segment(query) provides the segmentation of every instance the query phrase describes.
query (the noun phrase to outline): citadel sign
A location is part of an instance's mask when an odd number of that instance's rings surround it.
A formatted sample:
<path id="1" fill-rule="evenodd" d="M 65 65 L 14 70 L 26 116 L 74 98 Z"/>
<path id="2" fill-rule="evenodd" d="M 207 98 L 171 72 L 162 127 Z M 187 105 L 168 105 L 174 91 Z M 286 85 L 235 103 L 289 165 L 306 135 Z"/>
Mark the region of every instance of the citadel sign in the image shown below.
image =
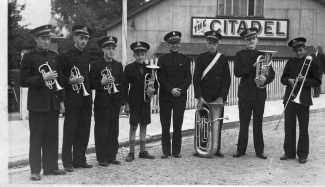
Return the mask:
<path id="1" fill-rule="evenodd" d="M 212 18 L 192 17 L 192 30 L 191 32 L 193 37 L 203 37 L 205 32 L 211 30 L 216 30 L 221 29 L 221 33 L 224 38 L 238 38 L 240 37 L 238 33 L 247 28 L 256 27 L 263 30 L 258 36 L 259 38 L 279 40 L 286 40 L 288 37 L 289 20 L 285 19 L 263 19 L 241 18 L 237 18 L 239 19 L 233 17 L 229 18 Z"/>

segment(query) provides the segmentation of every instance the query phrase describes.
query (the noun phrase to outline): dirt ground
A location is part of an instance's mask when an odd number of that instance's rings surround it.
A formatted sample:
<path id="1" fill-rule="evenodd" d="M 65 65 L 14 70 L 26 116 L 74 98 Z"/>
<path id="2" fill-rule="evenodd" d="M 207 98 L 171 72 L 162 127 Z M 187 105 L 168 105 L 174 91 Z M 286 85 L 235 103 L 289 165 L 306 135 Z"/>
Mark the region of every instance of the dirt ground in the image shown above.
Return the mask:
<path id="1" fill-rule="evenodd" d="M 131 185 L 138 184 L 198 184 L 235 185 L 239 184 L 244 185 L 264 185 L 268 184 L 277 185 L 295 184 L 302 185 L 306 185 L 325 184 L 325 113 L 319 113 L 311 116 L 309 129 L 310 143 L 310 154 L 306 164 L 299 164 L 297 160 L 281 161 L 278 158 L 283 155 L 283 147 L 284 134 L 283 125 L 276 131 L 273 130 L 277 122 L 265 123 L 263 128 L 265 148 L 265 152 L 268 156 L 268 160 L 263 160 L 256 157 L 253 146 L 252 135 L 252 127 L 250 130 L 249 142 L 246 155 L 240 158 L 233 158 L 232 154 L 236 151 L 236 147 L 239 129 L 231 129 L 222 132 L 222 151 L 225 155 L 224 159 L 213 156 L 212 158 L 203 158 L 193 157 L 193 136 L 183 138 L 182 153 L 183 158 L 177 159 L 172 157 L 164 160 L 160 158 L 161 152 L 161 147 L 160 142 L 153 143 L 147 145 L 149 152 L 156 156 L 156 160 L 149 160 L 139 159 L 136 151 L 136 160 L 130 163 L 125 162 L 124 159 L 128 152 L 127 149 L 119 149 L 118 159 L 122 161 L 122 164 L 118 166 L 112 165 L 106 168 L 98 166 L 94 154 L 88 155 L 88 162 L 95 166 L 91 169 L 77 169 L 73 172 L 63 176 L 41 176 L 43 180 L 36 182 L 32 182 L 29 178 L 30 174 L 29 167 L 10 170 L 9 182 L 15 184 L 127 184 Z"/>

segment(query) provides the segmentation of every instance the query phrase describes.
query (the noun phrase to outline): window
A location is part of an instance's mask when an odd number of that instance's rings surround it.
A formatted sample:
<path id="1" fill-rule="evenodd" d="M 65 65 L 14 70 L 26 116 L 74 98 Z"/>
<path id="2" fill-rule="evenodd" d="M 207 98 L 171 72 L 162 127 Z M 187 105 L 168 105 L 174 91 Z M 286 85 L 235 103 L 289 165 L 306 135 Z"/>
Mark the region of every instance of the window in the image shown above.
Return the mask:
<path id="1" fill-rule="evenodd" d="M 263 10 L 264 0 L 217 0 L 218 2 L 218 6 L 217 15 L 220 16 L 256 16 L 260 17 L 263 16 Z"/>

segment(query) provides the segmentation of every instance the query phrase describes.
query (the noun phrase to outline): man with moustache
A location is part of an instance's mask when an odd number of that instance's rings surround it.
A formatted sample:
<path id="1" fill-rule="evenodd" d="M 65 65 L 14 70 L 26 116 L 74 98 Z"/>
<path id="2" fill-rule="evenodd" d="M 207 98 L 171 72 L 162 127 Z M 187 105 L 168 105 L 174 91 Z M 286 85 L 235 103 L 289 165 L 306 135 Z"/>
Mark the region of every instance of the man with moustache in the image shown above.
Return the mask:
<path id="1" fill-rule="evenodd" d="M 161 158 L 165 159 L 172 155 L 176 158 L 181 158 L 181 148 L 182 136 L 181 131 L 186 104 L 187 96 L 187 90 L 191 82 L 190 59 L 183 54 L 179 53 L 179 49 L 181 37 L 182 34 L 178 31 L 172 31 L 165 35 L 164 39 L 168 44 L 170 51 L 171 52 L 160 57 L 158 61 L 158 65 L 161 68 L 158 71 L 158 81 L 160 84 L 159 100 L 160 106 L 160 119 L 162 127 L 162 146 L 163 154 Z M 173 128 L 172 146 L 171 148 L 170 133 L 171 114 L 173 111 Z"/>
<path id="2" fill-rule="evenodd" d="M 90 82 L 88 77 L 90 66 L 89 53 L 85 50 L 91 31 L 88 27 L 80 25 L 72 26 L 73 38 L 75 44 L 74 48 L 60 55 L 60 63 L 63 74 L 64 84 L 66 92 L 66 97 L 65 101 L 66 109 L 64 124 L 62 154 L 63 165 L 66 171 L 72 172 L 74 168 L 92 168 L 92 165 L 88 164 L 85 156 L 88 144 L 90 132 L 92 109 L 92 99 L 90 87 Z M 71 76 L 71 68 L 78 68 L 81 76 Z M 79 86 L 80 89 L 75 90 L 72 86 Z M 85 86 L 85 92 L 83 91 L 82 84 Z"/>
<path id="3" fill-rule="evenodd" d="M 257 58 L 261 54 L 256 48 L 258 41 L 257 35 L 262 31 L 254 27 L 243 30 L 239 35 L 244 38 L 246 43 L 246 49 L 240 51 L 236 54 L 234 64 L 234 72 L 235 76 L 241 78 L 241 80 L 238 89 L 238 95 L 239 99 L 238 103 L 239 111 L 240 128 L 238 141 L 237 148 L 237 153 L 232 156 L 236 158 L 245 155 L 248 141 L 248 135 L 249 125 L 251 118 L 253 112 L 253 131 L 254 145 L 256 156 L 262 159 L 267 159 L 267 157 L 264 153 L 264 145 L 262 127 L 265 102 L 267 95 L 266 88 L 260 88 L 256 85 L 264 86 L 272 82 L 274 78 L 275 73 L 271 65 L 267 74 L 259 79 L 255 79 L 256 75 L 256 66 L 258 62 L 256 62 Z"/>
<path id="4" fill-rule="evenodd" d="M 123 81 L 123 69 L 122 64 L 114 59 L 115 49 L 117 45 L 117 38 L 113 36 L 108 36 L 99 40 L 98 43 L 104 54 L 101 58 L 93 63 L 89 76 L 91 82 L 92 88 L 96 90 L 96 94 L 94 104 L 95 132 L 95 144 L 97 160 L 100 166 L 106 167 L 110 164 L 119 165 L 120 161 L 116 160 L 119 145 L 118 141 L 119 131 L 119 114 L 121 106 L 123 103 L 123 91 L 121 86 Z"/>

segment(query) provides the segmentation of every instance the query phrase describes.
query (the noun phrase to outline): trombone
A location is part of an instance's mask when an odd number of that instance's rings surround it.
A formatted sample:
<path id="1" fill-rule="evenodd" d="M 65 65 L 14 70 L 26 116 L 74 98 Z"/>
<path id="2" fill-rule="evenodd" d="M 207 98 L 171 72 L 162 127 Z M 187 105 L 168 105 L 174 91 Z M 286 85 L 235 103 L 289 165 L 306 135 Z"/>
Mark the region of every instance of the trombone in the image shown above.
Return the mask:
<path id="1" fill-rule="evenodd" d="M 59 84 L 56 79 L 55 80 L 51 80 L 45 81 L 45 85 L 50 89 L 54 88 L 53 87 L 54 84 L 56 86 L 56 90 L 54 91 L 58 91 L 63 89 Z M 47 61 L 45 63 L 39 66 L 39 71 L 43 76 L 48 72 L 52 72 L 52 70 Z"/>
<path id="2" fill-rule="evenodd" d="M 286 103 L 283 111 L 277 125 L 274 130 L 277 130 L 284 115 L 286 109 L 290 101 L 290 98 L 293 97 L 295 98 L 291 101 L 298 104 L 301 104 L 300 98 L 302 90 L 306 80 L 306 77 L 309 71 L 311 65 L 312 59 L 312 58 L 310 55 L 305 58 L 305 59 L 301 69 L 298 75 L 295 80 L 295 83 L 291 91 Z M 294 93 L 296 86 L 297 88 L 299 78 L 300 78 L 302 77 L 304 78 L 301 85 L 298 93 L 297 94 L 296 96 Z"/>
<path id="3" fill-rule="evenodd" d="M 107 90 L 110 95 L 112 92 L 112 88 L 113 90 L 113 94 L 119 92 L 114 82 L 114 80 L 112 84 L 108 84 L 104 86 L 104 90 Z M 101 73 L 103 79 L 104 77 L 112 79 L 113 77 L 111 72 L 106 66 L 105 68 Z"/>
<path id="4" fill-rule="evenodd" d="M 72 88 L 74 92 L 75 91 L 79 94 L 81 87 L 83 91 L 83 96 L 88 96 L 90 95 L 87 91 L 85 87 L 83 81 L 82 83 L 72 84 Z M 74 65 L 72 69 L 71 67 L 71 73 L 70 78 L 81 77 L 81 75 L 79 69 Z"/>

